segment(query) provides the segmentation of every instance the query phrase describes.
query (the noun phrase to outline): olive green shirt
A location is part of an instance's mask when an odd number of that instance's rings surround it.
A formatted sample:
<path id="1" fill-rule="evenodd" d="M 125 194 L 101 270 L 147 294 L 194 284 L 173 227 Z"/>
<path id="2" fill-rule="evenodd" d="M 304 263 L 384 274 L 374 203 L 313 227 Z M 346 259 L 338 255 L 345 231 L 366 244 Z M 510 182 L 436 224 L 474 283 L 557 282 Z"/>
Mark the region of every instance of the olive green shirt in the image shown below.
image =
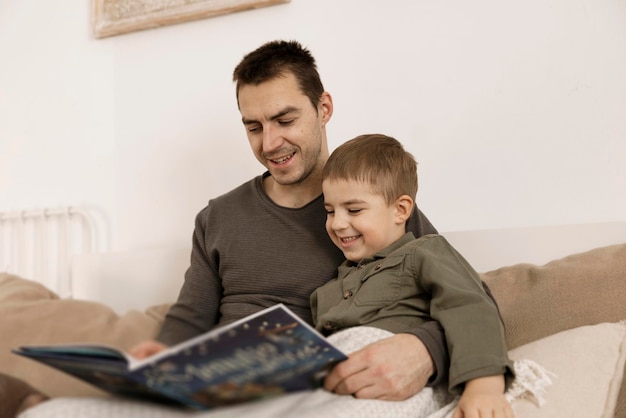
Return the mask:
<path id="1" fill-rule="evenodd" d="M 441 235 L 428 235 L 415 239 L 412 233 L 408 232 L 391 246 L 357 263 L 346 261 L 339 266 L 337 278 L 318 288 L 310 297 L 315 327 L 326 335 L 345 328 L 361 325 L 373 326 L 396 333 L 404 332 L 435 318 L 444 329 L 450 356 L 449 389 L 454 392 L 462 390 L 464 382 L 479 377 L 504 374 L 511 380 L 513 367 L 508 357 L 504 339 L 504 331 L 497 307 L 485 291 L 478 274 L 460 254 Z"/>

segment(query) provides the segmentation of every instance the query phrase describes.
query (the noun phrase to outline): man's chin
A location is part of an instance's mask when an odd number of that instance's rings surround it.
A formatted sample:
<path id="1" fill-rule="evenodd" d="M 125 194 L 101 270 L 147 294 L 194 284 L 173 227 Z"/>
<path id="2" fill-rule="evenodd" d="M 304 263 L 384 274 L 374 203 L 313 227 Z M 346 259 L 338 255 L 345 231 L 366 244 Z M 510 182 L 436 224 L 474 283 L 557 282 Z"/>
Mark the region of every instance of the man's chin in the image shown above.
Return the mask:
<path id="1" fill-rule="evenodd" d="M 283 171 L 279 170 L 270 170 L 270 173 L 273 179 L 278 185 L 283 186 L 291 186 L 296 185 L 302 183 L 305 177 L 301 175 L 292 173 L 287 173 Z"/>

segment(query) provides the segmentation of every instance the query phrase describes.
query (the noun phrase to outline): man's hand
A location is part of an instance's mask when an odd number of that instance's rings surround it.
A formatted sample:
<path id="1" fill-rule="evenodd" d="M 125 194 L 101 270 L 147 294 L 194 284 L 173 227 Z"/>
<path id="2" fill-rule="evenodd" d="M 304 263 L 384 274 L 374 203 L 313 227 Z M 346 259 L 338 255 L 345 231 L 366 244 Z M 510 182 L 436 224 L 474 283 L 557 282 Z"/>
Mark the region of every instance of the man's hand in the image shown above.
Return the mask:
<path id="1" fill-rule="evenodd" d="M 336 365 L 325 379 L 324 388 L 338 394 L 352 395 L 357 398 L 391 400 L 404 400 L 422 390 L 435 370 L 431 356 L 422 341 L 410 334 L 397 334 L 391 337 L 375 342 L 349 355 L 349 359 Z"/>
<path id="2" fill-rule="evenodd" d="M 138 359 L 143 359 L 149 357 L 166 349 L 168 347 L 156 341 L 149 340 L 140 343 L 136 345 L 129 350 L 129 354 Z"/>

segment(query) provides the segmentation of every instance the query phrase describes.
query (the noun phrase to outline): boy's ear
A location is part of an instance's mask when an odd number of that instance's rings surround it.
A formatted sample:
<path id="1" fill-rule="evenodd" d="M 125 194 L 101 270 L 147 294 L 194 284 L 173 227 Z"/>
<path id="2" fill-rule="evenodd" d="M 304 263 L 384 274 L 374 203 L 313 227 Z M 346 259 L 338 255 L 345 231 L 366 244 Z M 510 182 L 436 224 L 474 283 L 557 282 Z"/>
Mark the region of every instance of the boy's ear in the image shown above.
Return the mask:
<path id="1" fill-rule="evenodd" d="M 407 195 L 402 195 L 397 199 L 395 203 L 396 209 L 396 217 L 399 223 L 406 222 L 410 216 L 412 212 L 414 203 L 412 198 Z"/>

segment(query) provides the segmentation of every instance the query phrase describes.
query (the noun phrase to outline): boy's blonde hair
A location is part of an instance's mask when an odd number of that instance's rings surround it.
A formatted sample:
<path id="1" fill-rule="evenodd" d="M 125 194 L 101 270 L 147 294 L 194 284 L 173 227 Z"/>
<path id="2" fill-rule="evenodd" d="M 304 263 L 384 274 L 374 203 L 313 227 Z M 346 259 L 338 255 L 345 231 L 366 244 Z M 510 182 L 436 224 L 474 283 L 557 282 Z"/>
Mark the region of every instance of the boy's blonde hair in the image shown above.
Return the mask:
<path id="1" fill-rule="evenodd" d="M 413 156 L 403 148 L 402 144 L 394 138 L 380 134 L 367 134 L 358 136 L 342 144 L 332 152 L 324 168 L 322 175 L 323 180 L 348 180 L 366 183 L 370 185 L 373 192 L 382 196 L 388 204 L 392 204 L 399 196 L 406 195 L 415 200 L 418 187 L 417 164 Z"/>

